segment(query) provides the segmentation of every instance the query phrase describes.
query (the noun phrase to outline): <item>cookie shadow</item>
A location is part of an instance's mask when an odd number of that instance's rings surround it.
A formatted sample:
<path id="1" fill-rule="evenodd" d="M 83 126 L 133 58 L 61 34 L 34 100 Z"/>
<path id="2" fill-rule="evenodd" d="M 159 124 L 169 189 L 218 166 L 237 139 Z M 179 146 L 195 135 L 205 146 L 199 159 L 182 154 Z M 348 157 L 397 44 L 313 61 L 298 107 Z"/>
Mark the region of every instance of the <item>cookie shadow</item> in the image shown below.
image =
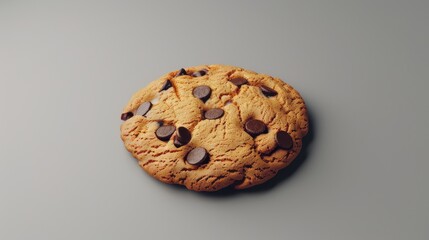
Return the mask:
<path id="1" fill-rule="evenodd" d="M 310 145 L 314 140 L 316 135 L 315 120 L 313 113 L 307 105 L 307 111 L 309 122 L 309 131 L 305 137 L 303 138 L 302 149 L 296 158 L 290 165 L 283 169 L 278 172 L 276 176 L 264 183 L 260 185 L 255 186 L 248 189 L 240 190 L 236 190 L 232 187 L 228 187 L 215 192 L 195 192 L 199 195 L 205 197 L 211 197 L 218 198 L 229 197 L 244 194 L 255 194 L 264 193 L 269 191 L 277 187 L 293 176 L 298 170 L 303 165 L 308 162 L 308 159 L 310 155 Z"/>

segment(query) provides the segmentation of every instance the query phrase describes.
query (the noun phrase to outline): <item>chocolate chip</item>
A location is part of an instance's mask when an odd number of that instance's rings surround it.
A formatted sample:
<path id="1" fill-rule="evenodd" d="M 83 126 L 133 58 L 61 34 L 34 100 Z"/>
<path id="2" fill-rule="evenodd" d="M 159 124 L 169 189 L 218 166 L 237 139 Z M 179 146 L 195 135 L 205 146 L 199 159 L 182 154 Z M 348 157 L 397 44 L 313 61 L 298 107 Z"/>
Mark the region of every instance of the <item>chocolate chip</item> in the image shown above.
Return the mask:
<path id="1" fill-rule="evenodd" d="M 179 127 L 177 131 L 177 138 L 181 143 L 186 144 L 190 141 L 192 136 L 190 131 L 187 128 L 183 127 Z"/>
<path id="2" fill-rule="evenodd" d="M 293 140 L 291 136 L 285 131 L 278 131 L 275 136 L 275 140 L 278 146 L 281 148 L 288 150 L 292 148 L 293 144 Z"/>
<path id="3" fill-rule="evenodd" d="M 163 141 L 168 141 L 173 134 L 176 128 L 174 126 L 170 125 L 163 125 L 157 129 L 155 133 L 158 139 L 162 140 Z"/>
<path id="4" fill-rule="evenodd" d="M 198 98 L 205 102 L 210 96 L 211 94 L 211 88 L 209 86 L 203 85 L 201 86 L 199 86 L 193 89 L 193 95 Z"/>
<path id="5" fill-rule="evenodd" d="M 142 103 L 139 107 L 136 112 L 136 115 L 140 115 L 145 116 L 147 112 L 151 109 L 152 105 L 152 103 L 150 102 L 146 102 Z"/>
<path id="6" fill-rule="evenodd" d="M 177 127 L 176 137 L 174 137 L 174 141 L 173 142 L 175 147 L 180 147 L 187 144 L 191 141 L 192 136 L 190 131 L 187 128 L 183 127 L 179 127 L 178 129 Z"/>
<path id="7" fill-rule="evenodd" d="M 240 77 L 235 77 L 237 78 L 234 78 L 230 80 L 229 81 L 235 85 L 239 87 L 240 86 L 246 84 L 248 84 L 248 80 L 244 78 Z"/>
<path id="8" fill-rule="evenodd" d="M 206 161 L 208 158 L 209 157 L 207 152 L 204 148 L 200 147 L 196 147 L 198 148 L 195 148 L 188 153 L 186 157 L 186 161 L 190 164 L 195 165 L 200 164 Z"/>
<path id="9" fill-rule="evenodd" d="M 172 86 L 172 84 L 170 80 L 166 80 L 162 87 L 161 86 L 160 92 L 168 89 Z"/>
<path id="10" fill-rule="evenodd" d="M 132 112 L 128 112 L 126 113 L 122 113 L 121 116 L 121 120 L 125 121 L 132 117 L 133 117 L 133 113 Z"/>
<path id="11" fill-rule="evenodd" d="M 221 118 L 224 114 L 224 110 L 218 108 L 208 109 L 204 114 L 204 117 L 207 119 L 216 119 Z"/>
<path id="12" fill-rule="evenodd" d="M 183 144 L 177 140 L 177 137 L 175 137 L 173 141 L 174 144 L 176 148 L 178 148 L 186 144 Z"/>
<path id="13" fill-rule="evenodd" d="M 174 140 L 174 144 L 177 148 L 178 147 L 185 145 L 189 143 L 192 137 L 191 133 L 187 128 L 183 127 L 178 127 L 176 134 L 176 136 Z"/>
<path id="14" fill-rule="evenodd" d="M 276 91 L 273 89 L 264 85 L 261 85 L 260 88 L 263 94 L 268 97 L 277 95 L 277 91 Z"/>
<path id="15" fill-rule="evenodd" d="M 192 74 L 193 77 L 200 77 L 206 75 L 207 71 L 207 70 L 204 69 L 204 70 L 197 71 Z"/>
<path id="16" fill-rule="evenodd" d="M 250 119 L 252 120 L 248 120 L 245 124 L 245 131 L 251 135 L 255 137 L 256 136 L 266 132 L 267 129 L 265 124 L 261 121 L 254 119 Z"/>
<path id="17" fill-rule="evenodd" d="M 187 75 L 187 73 L 185 69 L 183 68 L 181 68 L 177 74 L 174 76 L 176 77 L 184 75 Z"/>

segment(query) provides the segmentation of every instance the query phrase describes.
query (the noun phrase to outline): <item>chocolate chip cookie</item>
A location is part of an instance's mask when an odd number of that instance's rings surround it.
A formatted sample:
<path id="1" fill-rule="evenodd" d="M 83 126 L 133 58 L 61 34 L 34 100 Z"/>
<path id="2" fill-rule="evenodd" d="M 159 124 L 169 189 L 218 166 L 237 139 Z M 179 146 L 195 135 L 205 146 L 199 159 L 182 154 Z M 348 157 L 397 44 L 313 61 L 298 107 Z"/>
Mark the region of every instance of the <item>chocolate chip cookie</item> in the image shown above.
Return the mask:
<path id="1" fill-rule="evenodd" d="M 221 65 L 203 65 L 174 71 L 164 75 L 133 95 L 131 99 L 125 107 L 122 114 L 121 137 L 128 151 L 137 159 L 140 166 L 148 173 L 162 182 L 183 185 L 192 190 L 199 191 L 215 191 L 231 185 L 237 189 L 248 188 L 271 179 L 280 170 L 292 162 L 301 150 L 302 139 L 308 132 L 307 110 L 303 100 L 297 91 L 279 79 L 237 67 Z"/>

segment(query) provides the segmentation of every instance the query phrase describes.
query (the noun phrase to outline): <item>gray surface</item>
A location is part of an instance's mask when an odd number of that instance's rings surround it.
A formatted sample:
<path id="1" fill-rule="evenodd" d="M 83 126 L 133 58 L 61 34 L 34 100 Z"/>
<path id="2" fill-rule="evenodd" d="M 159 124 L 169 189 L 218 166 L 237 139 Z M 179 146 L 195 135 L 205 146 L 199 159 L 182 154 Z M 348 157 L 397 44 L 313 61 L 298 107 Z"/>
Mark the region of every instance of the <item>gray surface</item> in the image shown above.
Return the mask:
<path id="1" fill-rule="evenodd" d="M 180 1 L 143 3 L 118 1 L 113 2 L 72 1 L 68 3 L 37 1 L 6 1 L 0 1 L 0 102 L 2 114 L 0 128 L 0 239 L 304 239 L 383 239 L 429 239 L 429 182 L 427 145 L 429 141 L 428 113 L 429 97 L 429 29 L 429 1 L 305 1 L 256 3 L 209 1 L 202 3 Z M 119 137 L 120 113 L 131 94 L 162 74 L 181 67 L 205 63 L 219 63 L 236 65 L 283 78 L 301 92 L 311 110 L 313 126 L 312 140 L 299 168 L 289 176 L 285 173 L 265 187 L 236 194 L 228 193 L 217 195 L 198 194 L 158 183 L 142 171 L 124 148 Z"/>

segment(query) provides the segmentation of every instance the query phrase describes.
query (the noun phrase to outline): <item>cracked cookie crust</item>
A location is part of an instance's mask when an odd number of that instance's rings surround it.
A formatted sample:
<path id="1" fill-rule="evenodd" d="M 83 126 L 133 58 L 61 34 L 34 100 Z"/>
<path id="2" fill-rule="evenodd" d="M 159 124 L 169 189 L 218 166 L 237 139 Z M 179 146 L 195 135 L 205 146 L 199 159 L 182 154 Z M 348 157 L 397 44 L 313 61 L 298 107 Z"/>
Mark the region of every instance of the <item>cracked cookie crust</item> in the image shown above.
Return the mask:
<path id="1" fill-rule="evenodd" d="M 131 99 L 125 107 L 122 114 L 121 137 L 127 150 L 137 159 L 140 166 L 148 173 L 162 182 L 183 185 L 194 191 L 215 191 L 231 185 L 237 189 L 243 189 L 260 184 L 274 177 L 278 171 L 291 163 L 301 150 L 303 137 L 308 133 L 308 122 L 307 111 L 303 100 L 297 91 L 279 79 L 237 67 L 222 65 L 202 65 L 174 71 L 164 75 L 133 95 Z"/>

